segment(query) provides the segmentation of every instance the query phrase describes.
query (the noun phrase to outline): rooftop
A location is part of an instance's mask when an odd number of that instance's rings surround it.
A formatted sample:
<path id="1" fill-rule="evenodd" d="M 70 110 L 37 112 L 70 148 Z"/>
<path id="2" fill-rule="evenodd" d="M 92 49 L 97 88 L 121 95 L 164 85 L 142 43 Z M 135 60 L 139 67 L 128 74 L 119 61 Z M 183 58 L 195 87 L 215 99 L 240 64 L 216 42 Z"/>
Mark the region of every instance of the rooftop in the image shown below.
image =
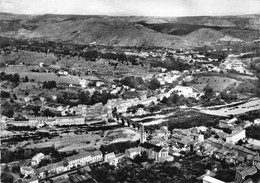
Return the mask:
<path id="1" fill-rule="evenodd" d="M 159 152 L 164 148 L 147 142 L 143 142 L 145 143 L 141 143 L 139 146 L 146 149 L 152 149 L 156 152 Z"/>
<path id="2" fill-rule="evenodd" d="M 203 177 L 203 181 L 209 182 L 212 183 L 226 183 L 217 179 L 206 175 L 206 176 Z"/>
<path id="3" fill-rule="evenodd" d="M 240 172 L 241 176 L 244 178 L 249 175 L 253 175 L 258 172 L 257 171 L 257 170 L 255 166 L 253 166 L 249 168 Z"/>

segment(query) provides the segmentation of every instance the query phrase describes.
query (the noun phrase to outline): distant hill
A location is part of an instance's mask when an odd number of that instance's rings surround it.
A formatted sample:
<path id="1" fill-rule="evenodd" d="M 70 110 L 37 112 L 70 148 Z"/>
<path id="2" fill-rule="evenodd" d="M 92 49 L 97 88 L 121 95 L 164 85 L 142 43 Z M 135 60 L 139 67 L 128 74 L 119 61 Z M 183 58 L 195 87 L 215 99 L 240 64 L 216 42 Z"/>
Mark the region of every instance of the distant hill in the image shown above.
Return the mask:
<path id="1" fill-rule="evenodd" d="M 0 36 L 5 37 L 21 39 L 32 39 L 47 40 L 79 44 L 88 44 L 95 41 L 97 44 L 106 45 L 129 46 L 150 46 L 173 47 L 192 47 L 198 44 L 213 43 L 219 40 L 227 40 L 222 38 L 232 37 L 229 41 L 235 40 L 252 41 L 260 38 L 260 15 L 235 16 L 213 17 L 162 17 L 122 17 L 100 16 L 66 15 L 52 15 L 50 14 L 37 16 L 25 15 L 17 15 L 4 13 L 0 13 Z"/>

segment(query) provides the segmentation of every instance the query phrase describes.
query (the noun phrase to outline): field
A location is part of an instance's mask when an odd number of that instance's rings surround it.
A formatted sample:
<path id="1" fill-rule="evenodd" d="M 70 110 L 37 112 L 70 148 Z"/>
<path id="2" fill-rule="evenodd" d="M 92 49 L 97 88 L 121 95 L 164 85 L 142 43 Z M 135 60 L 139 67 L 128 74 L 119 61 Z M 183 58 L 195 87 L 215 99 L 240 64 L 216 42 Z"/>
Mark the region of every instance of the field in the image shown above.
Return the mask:
<path id="1" fill-rule="evenodd" d="M 30 79 L 35 79 L 35 80 L 40 82 L 49 81 L 55 81 L 58 83 L 65 83 L 69 84 L 73 83 L 74 84 L 78 84 L 81 78 L 77 76 L 59 76 L 54 73 L 48 73 L 30 72 L 27 66 L 15 66 L 17 67 L 10 66 L 11 67 L 7 67 L 3 70 L 6 74 L 10 74 L 19 73 L 20 77 L 23 78 L 26 76 Z M 83 78 L 85 78 L 91 80 L 98 80 L 98 78 L 94 76 L 87 76 Z"/>
<path id="2" fill-rule="evenodd" d="M 36 143 L 32 142 L 24 147 L 27 148 L 39 148 L 50 147 L 54 144 L 56 148 L 58 148 L 60 152 L 66 151 L 70 151 L 80 149 L 96 147 L 95 142 L 96 141 L 99 139 L 101 139 L 100 135 L 96 134 L 89 133 L 87 134 L 80 134 L 69 133 L 65 134 L 61 134 L 60 136 L 54 137 L 51 139 L 44 139 Z"/>
<path id="3" fill-rule="evenodd" d="M 193 82 L 192 86 L 200 91 L 204 91 L 203 90 L 207 85 L 212 88 L 215 90 L 213 91 L 222 91 L 228 87 L 228 86 L 233 85 L 238 86 L 239 83 L 243 83 L 242 82 L 235 79 L 229 78 L 230 77 L 212 76 L 195 76 L 194 82 Z"/>
<path id="4" fill-rule="evenodd" d="M 37 149 L 43 148 L 50 147 L 54 144 L 58 151 L 63 152 L 83 149 L 87 149 L 100 148 L 101 145 L 106 144 L 121 142 L 128 141 L 135 141 L 139 139 L 140 137 L 139 132 L 134 130 L 127 127 L 123 128 L 122 128 L 114 130 L 110 130 L 102 132 L 103 131 L 99 131 L 87 132 L 89 133 L 82 132 L 77 134 L 72 132 L 68 133 L 63 133 L 58 136 L 50 138 L 46 138 L 39 140 L 32 141 L 34 140 L 24 141 L 20 142 L 14 146 L 13 147 L 13 148 L 17 148 L 17 146 L 30 149 L 39 148 Z M 9 133 L 9 131 L 5 131 L 5 135 L 11 134 Z"/>
<path id="5" fill-rule="evenodd" d="M 158 114 L 150 116 L 142 117 L 144 118 L 136 117 L 132 118 L 132 120 L 143 124 L 145 126 L 153 125 L 162 123 L 163 122 L 167 120 L 167 116 L 168 118 L 171 114 L 172 116 L 172 113 L 168 114 Z"/>
<path id="6" fill-rule="evenodd" d="M 121 142 L 131 140 L 131 141 L 135 141 L 139 139 L 140 137 L 140 136 L 139 132 L 133 130 L 129 128 L 123 128 L 119 130 L 109 131 L 107 132 L 106 137 L 102 139 L 102 142 L 106 144 L 113 143 Z"/>

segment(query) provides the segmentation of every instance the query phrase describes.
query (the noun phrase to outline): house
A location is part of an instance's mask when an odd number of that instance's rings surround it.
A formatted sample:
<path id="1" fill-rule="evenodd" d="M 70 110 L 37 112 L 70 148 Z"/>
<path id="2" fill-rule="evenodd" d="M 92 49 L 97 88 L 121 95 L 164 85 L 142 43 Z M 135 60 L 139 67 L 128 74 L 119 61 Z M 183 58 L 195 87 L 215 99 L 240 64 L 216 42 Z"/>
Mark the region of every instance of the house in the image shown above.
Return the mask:
<path id="1" fill-rule="evenodd" d="M 37 174 L 39 179 L 44 178 L 53 174 L 55 174 L 63 172 L 69 169 L 65 166 L 64 165 L 65 162 L 63 161 L 62 161 L 52 164 L 36 169 Z"/>
<path id="2" fill-rule="evenodd" d="M 103 159 L 103 155 L 101 151 L 99 150 L 95 150 L 97 151 L 92 151 L 90 152 L 91 156 L 91 158 L 90 162 L 92 163 L 100 161 Z"/>
<path id="3" fill-rule="evenodd" d="M 232 148 L 234 144 L 229 142 L 225 142 L 222 147 L 224 150 L 230 151 Z"/>
<path id="4" fill-rule="evenodd" d="M 32 99 L 33 98 L 26 96 L 28 97 L 24 97 L 24 101 L 27 103 L 31 101 Z"/>
<path id="5" fill-rule="evenodd" d="M 238 141 L 243 139 L 247 137 L 246 136 L 245 129 L 242 129 L 238 130 L 232 131 L 232 133 L 228 135 L 227 134 L 226 141 L 227 142 L 235 143 L 238 142 Z"/>
<path id="6" fill-rule="evenodd" d="M 67 158 L 68 164 L 68 168 L 71 169 L 72 167 L 76 167 L 84 165 L 90 162 L 91 160 L 91 154 L 88 152 L 84 152 L 79 154 L 78 154 Z"/>
<path id="7" fill-rule="evenodd" d="M 117 166 L 118 160 L 119 159 L 115 156 L 114 152 L 113 152 L 106 154 L 104 157 L 104 161 L 107 162 L 111 165 Z"/>
<path id="8" fill-rule="evenodd" d="M 140 152 L 144 152 L 145 151 L 150 159 L 155 159 L 155 161 L 160 161 L 160 160 L 168 157 L 168 150 L 163 147 L 159 146 L 146 142 L 139 144 L 139 146 Z"/>
<path id="9" fill-rule="evenodd" d="M 203 182 L 204 183 L 226 183 L 210 176 L 207 175 L 202 178 Z"/>
<path id="10" fill-rule="evenodd" d="M 45 101 L 45 98 L 43 97 L 39 97 L 40 101 L 43 102 Z"/>
<path id="11" fill-rule="evenodd" d="M 51 97 L 53 101 L 56 101 L 57 100 L 57 96 L 56 95 L 52 95 L 52 97 Z"/>
<path id="12" fill-rule="evenodd" d="M 43 153 L 39 153 L 37 154 L 32 158 L 31 165 L 34 166 L 38 165 L 41 161 L 42 160 L 44 159 L 44 154 Z"/>
<path id="13" fill-rule="evenodd" d="M 96 83 L 96 87 L 99 87 L 105 83 L 101 81 L 97 81 Z"/>
<path id="14" fill-rule="evenodd" d="M 129 158 L 133 159 L 138 155 L 140 154 L 140 149 L 138 148 L 129 148 L 131 149 L 126 149 L 125 152 L 125 156 Z"/>
<path id="15" fill-rule="evenodd" d="M 194 88 L 186 86 L 183 86 L 177 85 L 174 89 L 173 91 L 177 93 L 179 95 L 184 95 L 182 96 L 189 98 L 187 97 L 191 97 L 198 98 L 196 97 L 200 96 L 201 92 L 198 92 L 200 91 L 194 89 Z"/>
<path id="16" fill-rule="evenodd" d="M 21 174 L 26 176 L 34 174 L 34 169 L 28 166 L 21 166 L 20 169 Z"/>
<path id="17" fill-rule="evenodd" d="M 22 126 L 29 126 L 29 121 L 18 121 L 10 120 L 6 122 L 6 124 L 7 128 L 13 126 L 21 127 Z"/>
<path id="18" fill-rule="evenodd" d="M 207 139 L 213 147 L 220 149 L 222 148 L 224 141 L 220 139 L 216 139 L 211 137 L 212 138 L 209 138 Z"/>
<path id="19" fill-rule="evenodd" d="M 82 116 L 65 116 L 63 117 L 57 117 L 55 120 L 55 124 L 58 125 L 62 126 L 65 125 L 76 125 L 85 124 L 85 118 Z"/>
<path id="20" fill-rule="evenodd" d="M 39 183 L 39 182 L 38 178 L 34 175 L 30 175 L 32 176 L 30 178 L 26 180 L 26 182 L 31 183 Z"/>
<path id="21" fill-rule="evenodd" d="M 20 169 L 21 174 L 27 176 L 33 174 L 34 174 L 34 169 L 30 167 L 26 166 L 21 166 Z"/>
<path id="22" fill-rule="evenodd" d="M 256 167 L 256 165 L 260 166 L 260 156 L 255 156 L 253 159 L 253 163 Z"/>
<path id="23" fill-rule="evenodd" d="M 86 88 L 87 84 L 87 80 L 86 79 L 82 79 L 79 81 L 79 85 L 83 88 Z"/>
<path id="24" fill-rule="evenodd" d="M 219 127 L 222 128 L 229 128 L 234 126 L 234 122 L 235 122 L 239 119 L 235 118 L 233 118 L 229 120 L 225 119 L 224 121 L 224 119 L 219 121 Z"/>
<path id="25" fill-rule="evenodd" d="M 257 173 L 257 168 L 254 166 L 252 166 L 248 168 L 241 171 L 237 170 L 236 169 L 236 174 L 235 179 L 237 183 L 241 183 L 247 179 L 249 175 L 250 176 L 251 176 Z"/>

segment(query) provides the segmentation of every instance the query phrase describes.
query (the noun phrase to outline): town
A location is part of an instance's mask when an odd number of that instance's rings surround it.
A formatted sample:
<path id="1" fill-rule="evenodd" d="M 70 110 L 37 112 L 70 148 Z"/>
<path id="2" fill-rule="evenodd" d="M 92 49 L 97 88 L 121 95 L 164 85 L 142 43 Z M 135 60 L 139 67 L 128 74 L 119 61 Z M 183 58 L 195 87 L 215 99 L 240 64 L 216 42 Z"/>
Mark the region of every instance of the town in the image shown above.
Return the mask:
<path id="1" fill-rule="evenodd" d="M 115 16 L 107 16 L 100 9 L 93 16 L 85 12 L 81 15 L 65 14 L 67 9 L 95 7 L 102 9 L 103 0 L 96 2 L 62 3 L 62 15 L 58 15 L 61 5 L 53 7 L 59 0 L 51 1 L 47 0 L 43 3 L 28 3 L 24 9 L 30 9 L 29 4 L 44 12 L 44 7 L 48 5 L 48 10 L 55 8 L 55 13 L 41 15 L 1 13 L 3 0 L 0 4 L 0 60 L 1 116 L 0 120 L 1 158 L 1 182 L 6 183 L 164 183 L 260 183 L 260 48 L 259 15 L 203 16 L 194 15 L 185 17 L 156 17 L 156 12 L 150 16 L 124 14 L 124 8 Z M 140 7 L 135 5 L 134 10 L 148 7 L 155 11 L 164 6 L 163 12 L 169 8 L 161 2 L 167 2 L 173 7 L 173 1 L 161 0 L 158 6 L 144 0 Z M 199 5 L 194 8 L 194 4 L 189 1 L 191 9 L 185 8 L 185 12 L 192 12 L 202 7 L 206 10 L 208 5 Z M 238 9 L 225 4 L 218 8 L 224 11 L 226 6 L 234 11 Z M 124 1 L 111 1 L 109 6 L 124 4 Z M 19 1 L 7 1 L 15 4 Z M 189 3 L 182 0 L 181 4 Z M 214 9 L 218 10 L 216 2 Z"/>
<path id="2" fill-rule="evenodd" d="M 109 48 L 97 45 L 91 45 L 79 51 L 66 51 L 59 48 L 45 50 L 39 42 L 36 46 L 21 45 L 5 47 L 1 51 L 2 57 L 10 57 L 17 54 L 33 58 L 37 55 L 38 61 L 34 63 L 28 63 L 16 61 L 12 63 L 7 62 L 2 66 L 1 79 L 3 106 L 1 122 L 1 147 L 2 175 L 6 180 L 31 183 L 42 182 L 104 182 L 127 181 L 129 178 L 135 182 L 146 182 L 150 179 L 143 180 L 146 174 L 155 179 L 163 179 L 167 182 L 177 180 L 185 182 L 225 182 L 234 181 L 239 182 L 259 180 L 260 170 L 260 137 L 258 133 L 260 121 L 259 115 L 260 103 L 257 73 L 259 52 L 255 51 L 239 54 L 232 50 L 203 50 L 205 51 L 159 49 L 158 51 L 117 48 L 113 51 Z M 76 62 L 69 70 L 66 65 L 67 55 Z M 168 166 L 174 172 L 163 177 Z M 246 65 L 243 58 L 254 60 L 250 65 Z M 83 62 L 89 64 L 86 71 L 82 66 Z M 124 172 L 127 167 L 129 173 Z M 112 71 L 107 73 L 104 69 Z M 134 174 L 138 170 L 140 174 Z M 106 68 L 101 67 L 106 64 Z"/>

